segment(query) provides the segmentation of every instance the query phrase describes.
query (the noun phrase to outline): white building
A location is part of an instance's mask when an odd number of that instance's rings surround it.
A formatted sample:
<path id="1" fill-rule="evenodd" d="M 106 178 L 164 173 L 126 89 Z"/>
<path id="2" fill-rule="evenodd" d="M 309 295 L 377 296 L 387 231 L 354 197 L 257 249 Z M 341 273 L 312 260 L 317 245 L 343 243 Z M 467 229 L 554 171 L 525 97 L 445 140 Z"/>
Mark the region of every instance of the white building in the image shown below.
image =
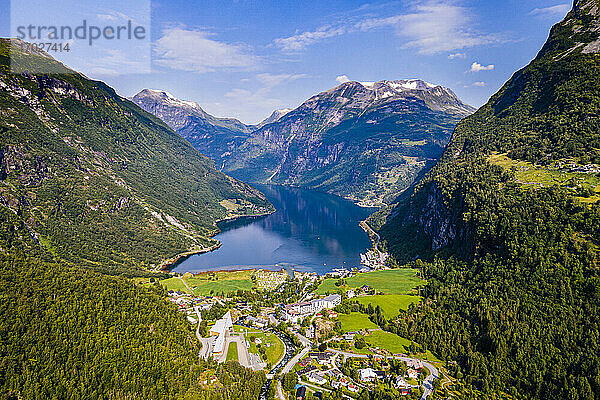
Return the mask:
<path id="1" fill-rule="evenodd" d="M 359 378 L 361 382 L 371 382 L 375 381 L 378 377 L 374 370 L 371 368 L 364 368 L 366 369 L 361 369 L 358 371 L 359 375 Z"/>
<path id="2" fill-rule="evenodd" d="M 341 295 L 335 294 L 336 295 L 331 295 L 321 299 L 315 299 L 304 302 L 291 304 L 284 307 L 283 317 L 285 321 L 295 323 L 310 315 L 317 313 L 324 309 L 332 309 L 341 303 Z"/>
<path id="3" fill-rule="evenodd" d="M 342 299 L 341 295 L 337 294 L 333 294 L 328 296 L 323 299 L 326 303 L 326 306 L 323 308 L 327 308 L 332 309 L 341 304 Z"/>
<path id="4" fill-rule="evenodd" d="M 411 388 L 412 386 L 406 382 L 406 381 L 402 376 L 398 376 L 396 379 L 396 381 L 395 385 L 397 389 L 404 389 Z"/>
<path id="5" fill-rule="evenodd" d="M 327 379 L 322 375 L 318 373 L 315 370 L 308 375 L 308 380 L 313 383 L 321 385 L 323 385 L 327 383 Z"/>
<path id="6" fill-rule="evenodd" d="M 227 335 L 233 333 L 233 325 L 230 311 L 226 311 L 228 312 L 210 328 L 210 335 L 215 337 L 215 340 L 213 344 L 213 357 L 218 360 L 223 354 L 225 342 Z"/>

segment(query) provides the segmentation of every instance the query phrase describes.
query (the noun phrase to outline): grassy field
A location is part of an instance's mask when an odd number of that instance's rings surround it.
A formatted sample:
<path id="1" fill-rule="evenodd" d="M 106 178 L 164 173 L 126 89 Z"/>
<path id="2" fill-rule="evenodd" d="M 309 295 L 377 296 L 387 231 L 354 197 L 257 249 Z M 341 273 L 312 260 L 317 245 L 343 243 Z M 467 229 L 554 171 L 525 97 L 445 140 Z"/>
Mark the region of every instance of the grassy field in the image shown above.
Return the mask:
<path id="1" fill-rule="evenodd" d="M 355 298 L 360 303 L 366 305 L 371 303 L 373 307 L 380 306 L 386 318 L 395 318 L 399 313 L 399 309 L 407 310 L 410 304 L 418 303 L 422 300 L 419 296 L 403 295 L 397 295 L 386 295 L 364 296 Z"/>
<path id="2" fill-rule="evenodd" d="M 356 275 L 350 278 L 346 279 L 347 284 L 349 288 L 356 288 L 364 285 L 368 285 L 385 294 L 407 294 L 417 287 L 425 284 L 425 281 L 419 278 L 416 274 L 416 270 L 410 269 L 396 269 L 392 270 L 387 270 L 370 272 Z M 318 294 L 333 293 L 337 291 L 339 287 L 335 286 L 336 279 L 325 279 L 316 292 Z"/>
<path id="3" fill-rule="evenodd" d="M 341 322 L 343 331 L 345 332 L 356 331 L 363 329 L 376 329 L 379 327 L 369 320 L 367 315 L 365 314 L 354 312 L 356 313 L 344 314 L 339 314 L 338 320 Z"/>
<path id="4" fill-rule="evenodd" d="M 547 168 L 533 165 L 532 163 L 524 161 L 514 160 L 503 154 L 496 153 L 490 156 L 488 160 L 493 164 L 498 165 L 507 170 L 512 170 L 515 172 L 516 182 L 525 185 L 536 185 L 546 187 L 557 185 L 564 187 L 573 187 L 577 185 L 583 185 L 592 189 L 596 194 L 588 198 L 578 197 L 582 202 L 591 203 L 600 200 L 600 178 L 595 174 L 575 173 L 559 171 L 558 169 Z"/>
<path id="5" fill-rule="evenodd" d="M 253 286 L 252 278 L 253 270 L 245 271 L 222 271 L 202 274 L 191 277 L 175 277 L 160 281 L 168 290 L 175 290 L 188 293 L 190 292 L 182 281 L 182 278 L 192 291 L 194 295 L 201 295 L 205 296 L 213 294 L 228 293 L 239 289 L 246 290 L 251 290 Z"/>
<path id="6" fill-rule="evenodd" d="M 410 354 L 410 346 L 412 342 L 407 339 L 386 331 L 381 330 L 375 331 L 364 338 L 369 347 L 377 347 L 381 349 L 385 349 L 393 353 L 399 353 Z M 425 353 L 415 354 L 415 357 L 430 360 L 439 361 L 429 350 Z M 365 353 L 370 353 L 367 349 L 363 349 Z"/>
<path id="7" fill-rule="evenodd" d="M 250 341 L 250 336 L 254 336 L 262 341 L 262 344 L 270 343 L 271 347 L 266 347 L 266 361 L 272 366 L 284 355 L 284 343 L 275 335 L 270 333 L 266 333 L 262 331 L 239 326 L 234 326 L 235 333 L 244 332 L 246 340 Z M 256 354 L 260 354 L 256 344 L 251 342 L 249 352 Z"/>
<path id="8" fill-rule="evenodd" d="M 238 359 L 238 352 L 237 343 L 235 342 L 230 342 L 228 348 L 226 360 L 228 361 L 232 360 L 237 361 Z"/>

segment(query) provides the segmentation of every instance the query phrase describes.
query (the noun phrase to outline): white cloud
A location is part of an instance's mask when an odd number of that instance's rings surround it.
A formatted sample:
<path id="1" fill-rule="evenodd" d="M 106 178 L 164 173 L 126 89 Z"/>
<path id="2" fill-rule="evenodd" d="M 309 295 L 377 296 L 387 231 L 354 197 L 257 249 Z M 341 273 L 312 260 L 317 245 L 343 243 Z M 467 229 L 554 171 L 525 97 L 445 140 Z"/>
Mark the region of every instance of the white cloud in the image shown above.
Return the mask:
<path id="1" fill-rule="evenodd" d="M 289 106 L 291 106 L 273 94 L 273 88 L 280 85 L 309 77 L 309 75 L 296 73 L 292 74 L 284 73 L 280 74 L 260 73 L 248 79 L 241 79 L 240 81 L 248 84 L 251 88 L 235 88 L 227 92 L 221 101 L 207 105 L 207 109 L 212 113 L 216 115 L 234 115 L 241 120 L 248 123 L 258 123 L 272 113 L 276 109 L 280 109 Z"/>
<path id="2" fill-rule="evenodd" d="M 544 8 L 536 8 L 530 12 L 530 15 L 546 17 L 555 17 L 559 16 L 561 17 L 565 15 L 571 8 L 571 4 L 561 4 L 553 6 Z"/>
<path id="3" fill-rule="evenodd" d="M 260 82 L 266 87 L 271 88 L 279 85 L 286 82 L 291 82 L 300 79 L 308 78 L 309 76 L 305 74 L 278 74 L 263 73 L 256 75 L 256 79 Z"/>
<path id="4" fill-rule="evenodd" d="M 95 77 L 116 76 L 126 73 L 148 73 L 151 71 L 150 62 L 150 54 L 148 53 L 143 55 L 135 52 L 133 54 L 129 53 L 127 49 L 105 48 L 97 46 L 95 52 L 93 60 L 82 57 L 78 58 L 81 62 L 79 67 L 87 73 Z"/>
<path id="5" fill-rule="evenodd" d="M 336 81 L 341 84 L 345 83 L 350 81 L 350 80 L 347 75 L 341 75 L 336 77 Z"/>
<path id="6" fill-rule="evenodd" d="M 314 31 L 301 33 L 288 37 L 275 39 L 275 45 L 279 47 L 284 51 L 293 52 L 302 50 L 308 46 L 324 39 L 343 35 L 347 32 L 347 28 L 342 26 L 336 28 L 329 26 L 323 26 Z"/>
<path id="7" fill-rule="evenodd" d="M 420 54 L 436 54 L 441 52 L 458 50 L 483 45 L 498 43 L 503 41 L 498 35 L 490 34 L 483 34 L 473 29 L 476 20 L 466 8 L 453 4 L 446 4 L 438 0 L 419 1 L 411 13 L 379 18 L 365 18 L 361 20 L 324 26 L 312 31 L 307 31 L 283 38 L 276 39 L 274 44 L 286 52 L 297 52 L 303 50 L 308 46 L 322 40 L 357 32 L 365 32 L 381 28 L 391 28 L 404 42 L 403 48 L 416 48 Z"/>
<path id="8" fill-rule="evenodd" d="M 485 66 L 477 62 L 473 62 L 473 63 L 471 66 L 470 72 L 477 72 L 486 71 L 490 71 L 495 69 L 495 65 L 493 64 L 491 64 L 487 66 Z"/>
<path id="9" fill-rule="evenodd" d="M 480 81 L 479 82 L 475 82 L 474 81 L 473 86 L 478 87 L 485 87 L 487 83 Z"/>
<path id="10" fill-rule="evenodd" d="M 453 53 L 448 56 L 448 59 L 452 60 L 460 58 L 466 58 L 466 54 L 464 53 Z"/>
<path id="11" fill-rule="evenodd" d="M 254 56 L 247 46 L 220 42 L 210 38 L 211 34 L 207 32 L 177 28 L 172 28 L 164 31 L 162 37 L 155 42 L 154 46 L 155 62 L 172 69 L 199 72 L 207 72 L 225 68 L 238 69 L 246 69 L 256 66 L 259 62 L 258 57 Z"/>

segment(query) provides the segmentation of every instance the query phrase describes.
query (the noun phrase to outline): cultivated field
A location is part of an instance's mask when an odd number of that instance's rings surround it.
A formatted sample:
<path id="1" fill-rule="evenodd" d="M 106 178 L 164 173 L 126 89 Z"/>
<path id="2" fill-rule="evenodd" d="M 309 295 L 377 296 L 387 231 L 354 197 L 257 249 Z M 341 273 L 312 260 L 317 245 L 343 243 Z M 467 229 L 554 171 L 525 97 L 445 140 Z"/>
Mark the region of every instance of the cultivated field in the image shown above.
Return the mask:
<path id="1" fill-rule="evenodd" d="M 189 287 L 195 295 L 202 295 L 204 296 L 223 293 L 226 294 L 239 289 L 244 290 L 252 290 L 253 284 L 251 277 L 254 271 L 250 270 L 244 271 L 223 271 L 206 273 L 193 276 L 175 277 L 161 281 L 161 284 L 169 290 L 175 290 L 187 293 L 191 292 L 186 288 Z M 185 282 L 185 285 L 182 281 L 182 278 Z"/>
<path id="2" fill-rule="evenodd" d="M 344 332 L 357 331 L 363 329 L 376 329 L 379 327 L 377 325 L 370 321 L 367 315 L 361 313 L 356 312 L 348 314 L 339 314 L 338 320 L 342 323 L 342 328 Z"/>
<path id="3" fill-rule="evenodd" d="M 400 309 L 407 310 L 410 305 L 421 301 L 421 297 L 410 295 L 377 295 L 373 296 L 363 296 L 355 298 L 360 303 L 366 305 L 371 303 L 374 309 L 378 305 L 382 310 L 385 317 L 389 319 L 397 316 Z"/>
<path id="4" fill-rule="evenodd" d="M 417 287 L 426 283 L 416 275 L 417 270 L 404 268 L 404 269 L 385 270 L 359 274 L 353 277 L 345 279 L 348 288 L 356 288 L 365 285 L 371 286 L 378 291 L 387 294 L 407 294 Z M 340 289 L 334 284 L 338 279 L 326 279 L 317 290 L 317 294 L 333 293 Z"/>

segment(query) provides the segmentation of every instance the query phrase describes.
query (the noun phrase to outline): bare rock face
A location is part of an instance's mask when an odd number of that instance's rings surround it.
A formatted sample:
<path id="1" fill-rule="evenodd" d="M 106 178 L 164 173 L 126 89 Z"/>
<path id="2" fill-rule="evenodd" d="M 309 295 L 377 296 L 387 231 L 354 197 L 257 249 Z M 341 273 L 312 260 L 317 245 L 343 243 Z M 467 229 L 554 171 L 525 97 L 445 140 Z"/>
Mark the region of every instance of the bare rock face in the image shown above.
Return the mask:
<path id="1" fill-rule="evenodd" d="M 6 180 L 9 175 L 14 174 L 18 176 L 20 182 L 26 186 L 39 186 L 43 181 L 49 177 L 49 169 L 41 156 L 31 156 L 23 146 L 8 146 L 0 151 L 0 181 Z"/>
<path id="2" fill-rule="evenodd" d="M 220 160 L 246 140 L 249 134 L 255 127 L 244 124 L 234 118 L 217 118 L 204 111 L 197 103 L 178 99 L 168 92 L 144 89 L 133 97 L 132 101 L 148 112 L 158 117 L 189 142 L 202 153 L 215 161 L 218 167 L 220 164 Z"/>
<path id="3" fill-rule="evenodd" d="M 475 110 L 465 104 L 449 89 L 419 80 L 372 82 L 348 82 L 312 97 L 295 110 L 286 113 L 275 122 L 267 124 L 252 133 L 242 145 L 225 158 L 224 170 L 236 177 L 251 182 L 269 182 L 296 185 L 327 191 L 368 205 L 379 205 L 388 201 L 411 184 L 425 168 L 430 167 L 441 154 L 457 122 Z"/>

